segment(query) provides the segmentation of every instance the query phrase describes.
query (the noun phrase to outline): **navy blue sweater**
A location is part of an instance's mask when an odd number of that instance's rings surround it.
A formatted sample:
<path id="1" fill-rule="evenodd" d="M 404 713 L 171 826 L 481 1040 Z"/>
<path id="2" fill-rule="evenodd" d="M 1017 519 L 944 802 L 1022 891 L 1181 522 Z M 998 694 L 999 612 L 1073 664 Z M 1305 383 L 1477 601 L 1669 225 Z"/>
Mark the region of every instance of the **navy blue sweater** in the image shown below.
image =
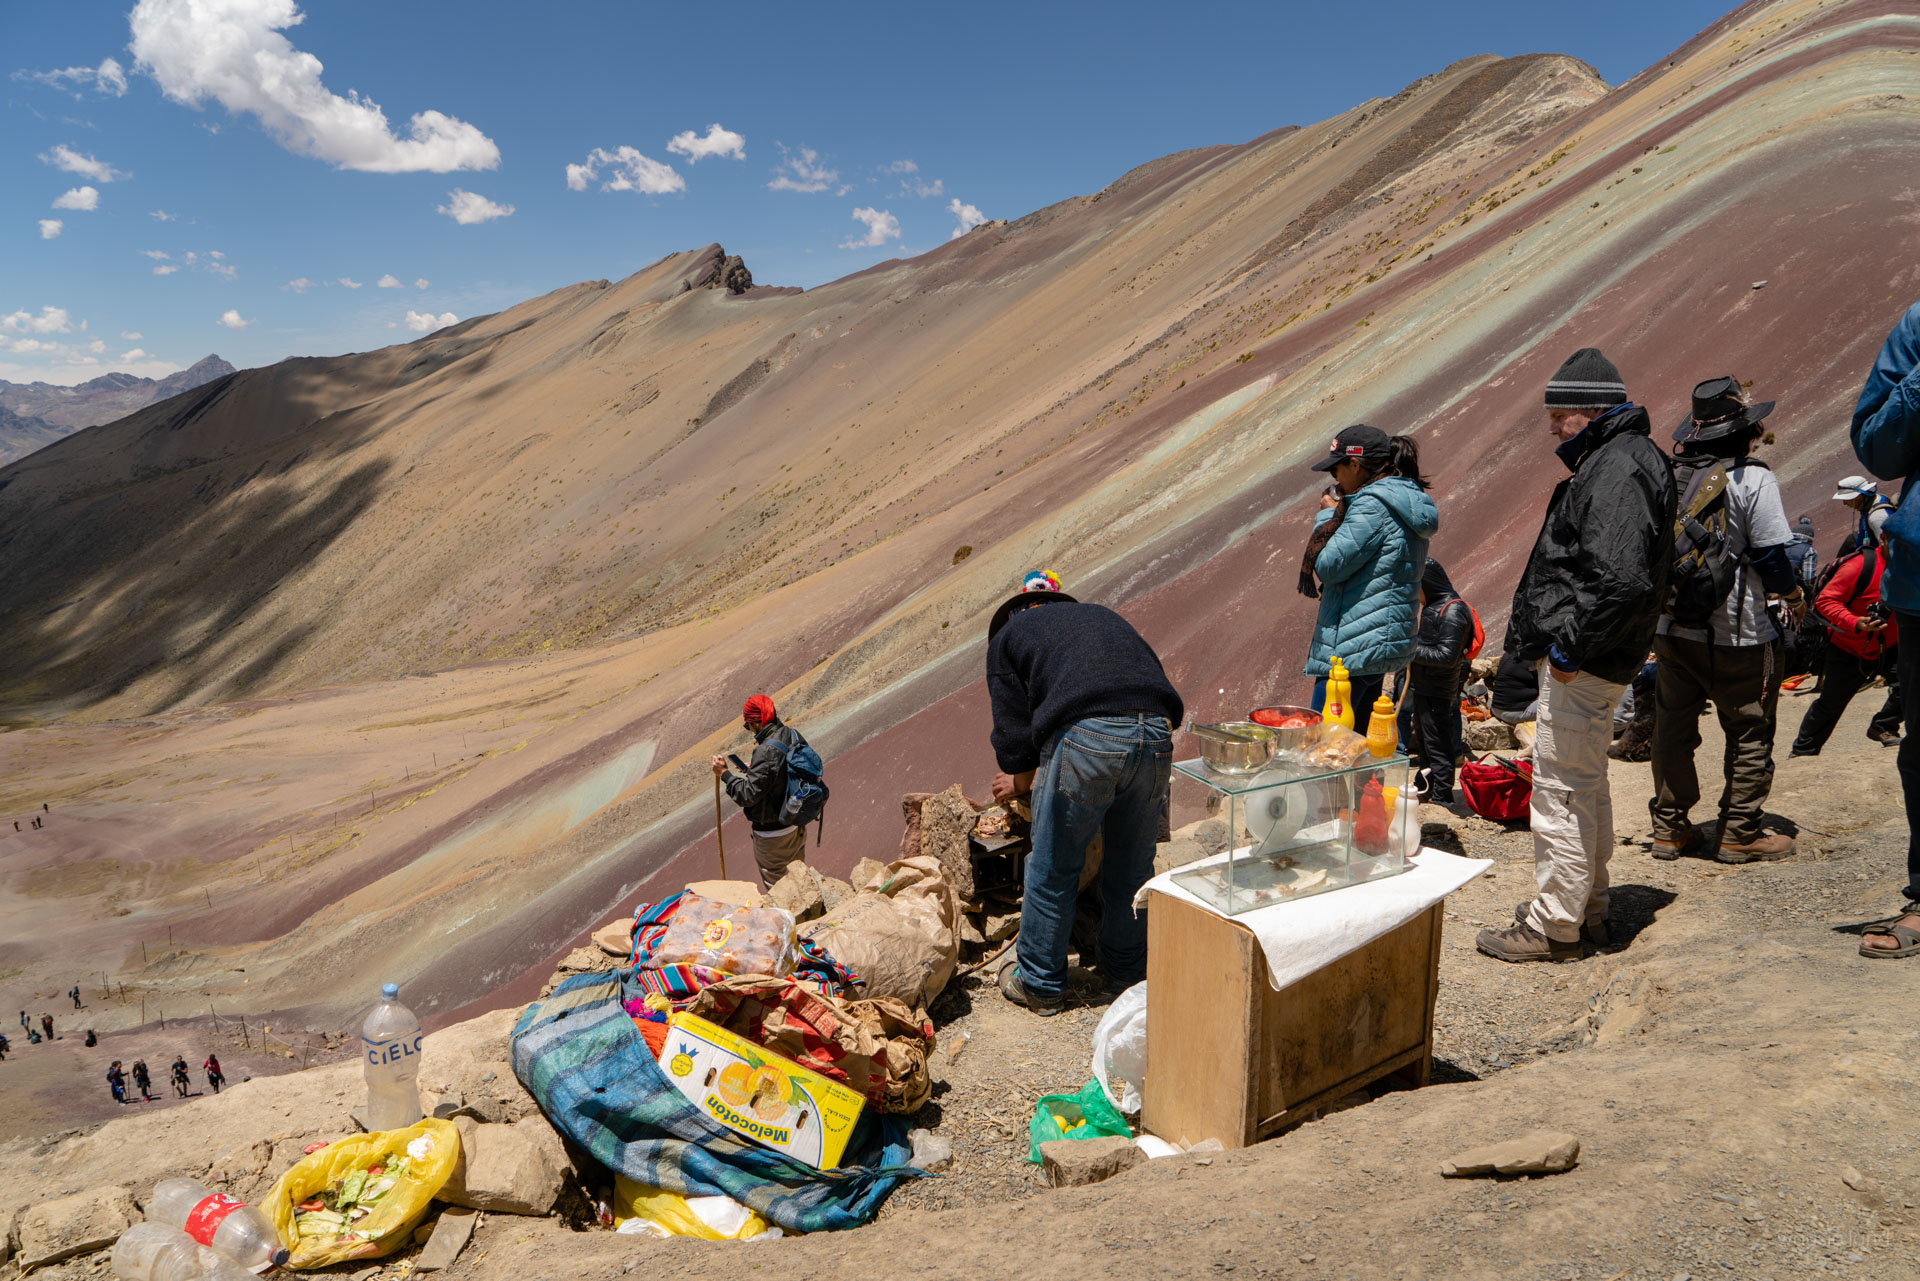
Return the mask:
<path id="1" fill-rule="evenodd" d="M 987 677 L 994 722 L 991 740 L 1000 769 L 1012 775 L 1038 768 L 1043 747 L 1057 733 L 1085 717 L 1143 712 L 1164 716 L 1177 729 L 1184 715 L 1183 701 L 1167 679 L 1157 655 L 1133 627 L 1111 609 L 1095 604 L 1056 602 L 1016 612 L 988 646 Z"/>

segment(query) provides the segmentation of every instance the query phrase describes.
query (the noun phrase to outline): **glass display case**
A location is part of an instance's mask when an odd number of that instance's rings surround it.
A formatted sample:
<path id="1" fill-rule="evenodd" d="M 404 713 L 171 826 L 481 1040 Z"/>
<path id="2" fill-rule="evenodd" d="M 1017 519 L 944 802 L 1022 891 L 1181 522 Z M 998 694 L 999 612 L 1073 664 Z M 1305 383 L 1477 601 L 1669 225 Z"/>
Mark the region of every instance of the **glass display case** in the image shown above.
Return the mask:
<path id="1" fill-rule="evenodd" d="M 1172 881 L 1228 916 L 1403 873 L 1420 842 L 1420 825 L 1410 763 L 1404 755 L 1381 759 L 1368 756 L 1355 765 L 1327 768 L 1279 755 L 1264 769 L 1252 774 L 1216 771 L 1200 758 L 1175 762 L 1175 774 L 1204 786 L 1220 798 L 1214 808 L 1227 825 L 1227 852 L 1172 872 Z"/>

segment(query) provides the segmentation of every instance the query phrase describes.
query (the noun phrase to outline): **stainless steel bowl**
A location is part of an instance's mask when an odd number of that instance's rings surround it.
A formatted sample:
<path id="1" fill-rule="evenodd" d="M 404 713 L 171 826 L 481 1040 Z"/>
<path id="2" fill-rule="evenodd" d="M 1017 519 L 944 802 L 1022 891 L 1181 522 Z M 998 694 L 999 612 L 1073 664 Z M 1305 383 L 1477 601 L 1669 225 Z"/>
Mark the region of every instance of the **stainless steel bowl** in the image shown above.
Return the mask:
<path id="1" fill-rule="evenodd" d="M 1274 754 L 1277 732 L 1271 728 L 1248 721 L 1214 724 L 1193 724 L 1188 727 L 1199 741 L 1202 759 L 1211 771 L 1228 775 L 1252 775 L 1264 769 Z"/>
<path id="2" fill-rule="evenodd" d="M 1320 731 L 1322 723 L 1320 714 L 1307 707 L 1289 706 L 1275 706 L 1255 709 L 1250 718 L 1270 714 L 1276 718 L 1298 715 L 1310 718 L 1310 724 L 1299 728 L 1282 728 L 1275 726 L 1267 726 L 1275 736 L 1275 754 L 1300 752 L 1310 748 Z"/>

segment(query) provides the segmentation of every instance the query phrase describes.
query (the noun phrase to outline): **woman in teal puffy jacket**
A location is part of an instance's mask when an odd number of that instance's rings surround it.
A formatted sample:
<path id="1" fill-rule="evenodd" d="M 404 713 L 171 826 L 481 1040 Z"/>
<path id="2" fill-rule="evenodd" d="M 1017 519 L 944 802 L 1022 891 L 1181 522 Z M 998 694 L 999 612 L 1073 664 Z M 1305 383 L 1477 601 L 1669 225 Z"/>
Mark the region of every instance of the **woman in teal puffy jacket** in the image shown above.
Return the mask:
<path id="1" fill-rule="evenodd" d="M 1352 677 L 1356 725 L 1362 724 L 1387 675 L 1407 667 L 1418 631 L 1418 593 L 1430 540 L 1438 527 L 1438 513 L 1419 472 L 1417 447 L 1411 438 L 1390 436 L 1370 426 L 1356 425 L 1343 430 L 1314 470 L 1332 473 L 1334 487 L 1324 496 L 1301 571 L 1300 590 L 1320 603 L 1305 671 L 1316 678 L 1312 706 L 1322 708 L 1330 660 L 1338 655 Z"/>

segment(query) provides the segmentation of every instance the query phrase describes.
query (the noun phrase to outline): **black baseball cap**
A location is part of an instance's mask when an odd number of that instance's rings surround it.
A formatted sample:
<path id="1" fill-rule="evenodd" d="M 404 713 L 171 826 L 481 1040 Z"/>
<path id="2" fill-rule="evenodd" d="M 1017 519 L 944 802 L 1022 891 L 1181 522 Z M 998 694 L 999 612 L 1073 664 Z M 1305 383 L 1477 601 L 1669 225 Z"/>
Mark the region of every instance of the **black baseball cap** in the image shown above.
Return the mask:
<path id="1" fill-rule="evenodd" d="M 1328 455 L 1311 467 L 1317 472 L 1329 472 L 1341 461 L 1385 461 L 1391 457 L 1391 437 L 1377 428 L 1362 423 L 1341 430 L 1330 444 Z"/>

